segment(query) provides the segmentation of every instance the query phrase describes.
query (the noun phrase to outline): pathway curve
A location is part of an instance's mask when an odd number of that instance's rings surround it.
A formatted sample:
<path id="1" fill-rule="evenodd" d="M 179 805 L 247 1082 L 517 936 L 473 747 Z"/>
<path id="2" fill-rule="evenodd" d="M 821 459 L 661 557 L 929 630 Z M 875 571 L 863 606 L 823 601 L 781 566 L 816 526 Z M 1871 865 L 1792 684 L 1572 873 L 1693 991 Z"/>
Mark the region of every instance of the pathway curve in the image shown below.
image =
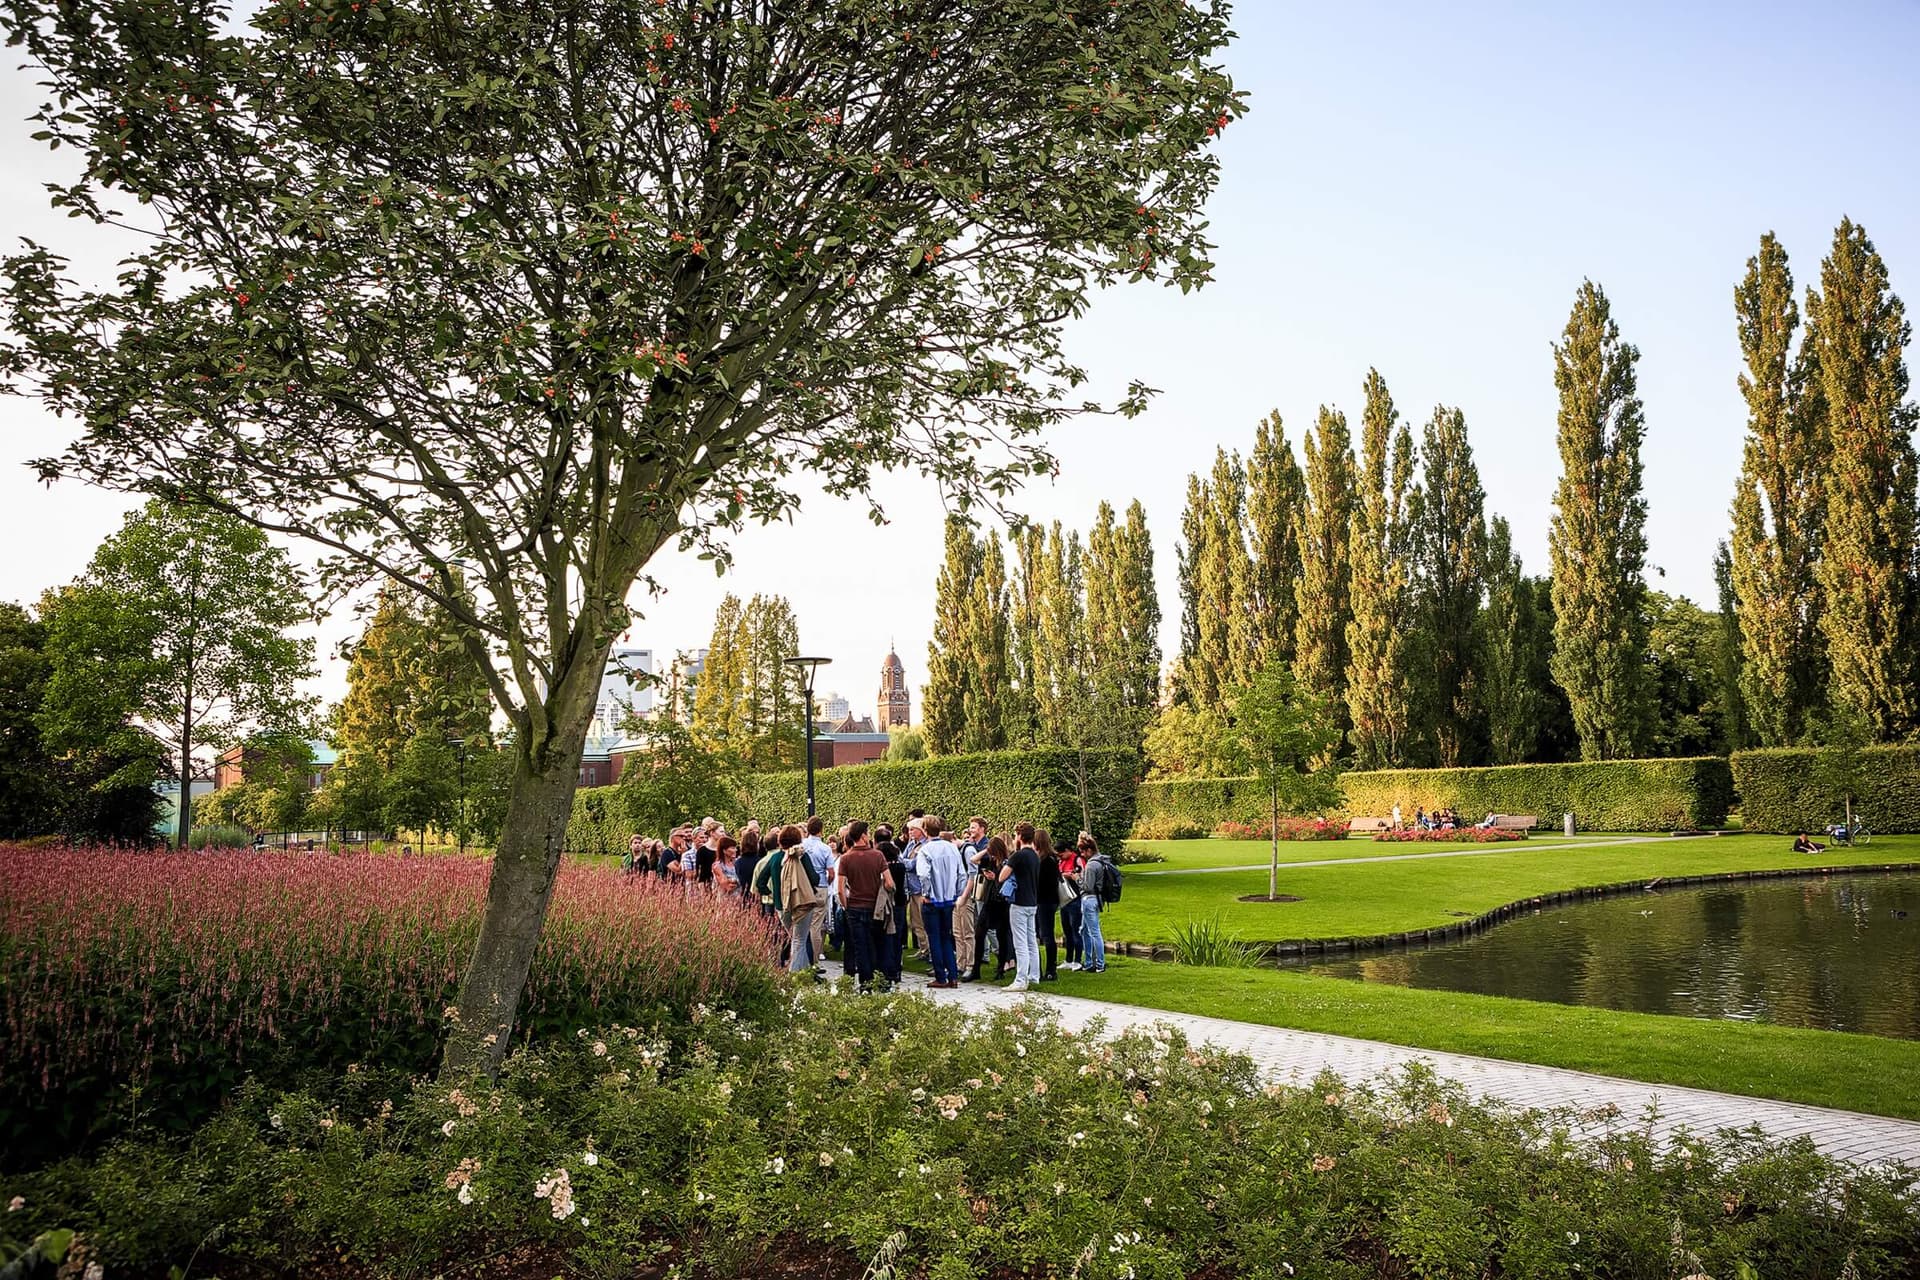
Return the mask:
<path id="1" fill-rule="evenodd" d="M 1282 871 L 1294 868 L 1378 864 L 1431 859 L 1467 857 L 1485 855 L 1633 845 L 1672 841 L 1676 837 L 1662 836 L 1630 836 L 1610 839 L 1542 845 L 1511 843 L 1471 849 L 1438 851 L 1418 853 L 1284 862 L 1280 864 Z M 1205 874 L 1232 872 L 1267 871 L 1270 862 L 1219 867 L 1148 869 L 1135 865 L 1124 867 L 1127 877 Z"/>
<path id="2" fill-rule="evenodd" d="M 1660 1107 L 1654 1136 L 1665 1141 L 1682 1129 L 1697 1134 L 1756 1125 L 1773 1139 L 1808 1136 L 1825 1155 L 1858 1163 L 1920 1163 L 1920 1123 L 1839 1110 L 1668 1085 L 1658 1085 L 1566 1069 L 1406 1047 L 1373 1041 L 1042 993 L 1035 993 L 1056 1009 L 1062 1024 L 1078 1030 L 1100 1017 L 1115 1031 L 1164 1023 L 1178 1028 L 1191 1039 L 1248 1055 L 1275 1082 L 1306 1084 L 1324 1070 L 1350 1080 L 1372 1079 L 1413 1062 L 1424 1062 L 1477 1097 L 1492 1097 L 1530 1108 L 1569 1106 L 1600 1113 L 1584 1129 L 1591 1136 L 1612 1128 L 1638 1128 L 1650 1103 Z M 976 1012 L 1015 1004 L 1024 997 L 996 986 L 976 982 L 953 991 L 927 992 L 928 997 Z M 906 987 L 923 992 L 927 979 L 909 973 Z"/>

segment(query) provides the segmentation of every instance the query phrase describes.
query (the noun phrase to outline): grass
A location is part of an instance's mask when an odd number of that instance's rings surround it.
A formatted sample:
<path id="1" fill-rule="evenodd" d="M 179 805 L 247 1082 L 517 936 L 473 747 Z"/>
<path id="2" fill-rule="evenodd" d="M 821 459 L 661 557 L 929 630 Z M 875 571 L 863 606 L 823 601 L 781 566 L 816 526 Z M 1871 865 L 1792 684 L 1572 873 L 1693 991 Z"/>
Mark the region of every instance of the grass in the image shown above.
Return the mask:
<path id="1" fill-rule="evenodd" d="M 1202 968 L 1113 957 L 1103 975 L 1064 972 L 1048 992 L 1287 1028 L 1373 1039 L 1412 1047 L 1548 1065 L 1632 1079 L 1920 1120 L 1920 1042 L 1817 1030 L 1577 1007 L 1488 996 L 1400 988 L 1297 973 L 1245 968 Z"/>
<path id="2" fill-rule="evenodd" d="M 1535 835 L 1522 845 L 1511 843 L 1387 843 L 1360 836 L 1337 841 L 1282 841 L 1278 849 L 1281 865 L 1335 859 L 1366 859 L 1425 853 L 1537 847 L 1632 839 L 1631 834 L 1581 834 L 1570 839 L 1561 834 Z M 1128 847 L 1160 852 L 1167 861 L 1139 866 L 1138 875 L 1231 867 L 1268 867 L 1271 846 L 1264 840 L 1235 840 L 1208 838 L 1192 840 L 1128 840 Z"/>
<path id="3" fill-rule="evenodd" d="M 1920 836 L 1884 837 L 1864 849 L 1832 849 L 1813 857 L 1791 854 L 1790 839 L 1774 835 L 1741 835 L 1563 849 L 1543 840 L 1467 857 L 1282 869 L 1280 890 L 1302 901 L 1276 904 L 1238 902 L 1240 896 L 1267 892 L 1266 871 L 1187 875 L 1128 873 L 1123 901 L 1107 913 L 1105 931 L 1111 941 L 1172 944 L 1181 925 L 1219 913 L 1222 928 L 1249 941 L 1382 935 L 1445 925 L 1519 899 L 1585 886 L 1756 869 L 1920 862 Z M 1350 843 L 1290 846 L 1319 853 L 1357 846 Z"/>

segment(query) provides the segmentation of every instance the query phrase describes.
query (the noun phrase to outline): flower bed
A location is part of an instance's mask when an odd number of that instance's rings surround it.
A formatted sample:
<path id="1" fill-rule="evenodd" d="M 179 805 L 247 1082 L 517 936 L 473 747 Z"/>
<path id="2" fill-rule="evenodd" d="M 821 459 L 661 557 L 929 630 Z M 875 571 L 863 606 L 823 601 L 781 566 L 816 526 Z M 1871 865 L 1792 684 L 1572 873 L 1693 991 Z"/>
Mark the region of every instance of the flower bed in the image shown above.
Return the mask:
<path id="1" fill-rule="evenodd" d="M 206 1112 L 250 1072 L 281 1080 L 306 1070 L 342 1071 L 350 1064 L 418 1073 L 432 1065 L 448 1005 L 472 950 L 490 866 L 485 860 L 231 852 L 135 854 L 0 847 L 0 1145 L 16 1156 L 23 1133 L 70 1143 L 113 1119 L 134 1089 L 142 1114 L 175 1122 Z M 736 906 L 588 868 L 564 868 L 520 1012 L 522 1033 L 541 1037 L 614 1017 L 637 1018 L 715 998 L 752 1004 L 773 992 L 771 949 L 762 919 Z"/>
<path id="2" fill-rule="evenodd" d="M 1280 821 L 1279 840 L 1288 841 L 1343 840 L 1348 833 L 1348 823 L 1344 820 L 1332 821 L 1317 818 L 1283 817 Z M 1271 820 L 1247 823 L 1224 819 L 1215 828 L 1213 834 L 1217 839 L 1270 841 L 1273 829 Z"/>
<path id="3" fill-rule="evenodd" d="M 1108 1042 L 1073 1034 L 1034 1003 L 974 1023 L 924 998 L 859 1000 L 812 992 L 756 1021 L 705 1008 L 683 1042 L 630 1026 L 556 1039 L 512 1059 L 499 1082 L 425 1083 L 394 1093 L 363 1089 L 325 1098 L 252 1089 L 191 1140 L 123 1143 L 99 1157 L 0 1182 L 0 1197 L 23 1202 L 0 1228 L 18 1237 L 75 1227 L 110 1275 L 194 1265 L 194 1274 L 371 1276 L 683 1275 L 849 1277 L 884 1252 L 901 1276 L 1179 1279 L 1196 1276 L 1895 1276 L 1920 1265 L 1920 1206 L 1911 1177 L 1894 1170 L 1847 1170 L 1800 1144 L 1766 1145 L 1749 1134 L 1699 1135 L 1662 1149 L 1630 1118 L 1611 1138 L 1579 1143 L 1566 1135 L 1600 1114 L 1536 1113 L 1476 1101 L 1418 1069 L 1377 1088 L 1322 1077 L 1305 1089 L 1264 1082 L 1249 1059 L 1191 1045 L 1171 1031 L 1133 1032 Z M 542 1271 L 485 1263 L 519 1247 L 540 1250 Z"/>
<path id="4" fill-rule="evenodd" d="M 1377 832 L 1374 837 L 1375 841 L 1398 843 L 1472 843 L 1479 844 L 1521 841 L 1528 837 L 1525 830 L 1466 827 L 1449 829 L 1424 830 L 1416 828 Z"/>

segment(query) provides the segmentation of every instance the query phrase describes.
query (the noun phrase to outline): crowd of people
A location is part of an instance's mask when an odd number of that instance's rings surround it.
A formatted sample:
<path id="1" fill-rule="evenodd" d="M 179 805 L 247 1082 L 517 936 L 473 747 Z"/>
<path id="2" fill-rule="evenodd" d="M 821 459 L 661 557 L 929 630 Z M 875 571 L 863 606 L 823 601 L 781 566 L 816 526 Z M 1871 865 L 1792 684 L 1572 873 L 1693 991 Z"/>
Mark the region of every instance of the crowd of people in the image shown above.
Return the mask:
<path id="1" fill-rule="evenodd" d="M 1060 969 L 1102 972 L 1106 964 L 1101 909 L 1119 900 L 1123 875 L 1087 831 L 1064 843 L 1023 821 L 1004 834 L 992 834 L 985 818 L 970 817 L 963 833 L 951 833 L 941 817 L 916 811 L 899 826 L 850 821 L 829 837 L 820 818 L 766 832 L 753 820 L 736 835 L 712 818 L 675 829 L 665 841 L 633 836 L 622 869 L 680 884 L 689 892 L 732 897 L 779 920 L 786 932 L 782 960 L 791 972 L 825 974 L 829 950 L 838 950 L 844 973 L 866 991 L 880 982 L 899 983 L 909 953 L 928 964 L 936 991 L 1013 974 L 1010 990 L 1024 990 L 1056 979 Z"/>

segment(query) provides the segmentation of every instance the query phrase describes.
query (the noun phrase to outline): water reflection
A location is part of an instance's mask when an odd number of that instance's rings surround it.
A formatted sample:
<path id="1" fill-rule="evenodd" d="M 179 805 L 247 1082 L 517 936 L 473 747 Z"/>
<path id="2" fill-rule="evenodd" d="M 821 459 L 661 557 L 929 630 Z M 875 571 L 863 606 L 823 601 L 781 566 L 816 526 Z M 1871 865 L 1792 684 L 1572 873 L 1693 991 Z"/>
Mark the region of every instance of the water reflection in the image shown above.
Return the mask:
<path id="1" fill-rule="evenodd" d="M 1304 959 L 1285 966 L 1351 979 L 1619 1009 L 1718 1019 L 1739 1019 L 1920 1039 L 1920 874 L 1728 883 L 1642 894 L 1543 909 L 1456 943 L 1342 959 Z"/>

